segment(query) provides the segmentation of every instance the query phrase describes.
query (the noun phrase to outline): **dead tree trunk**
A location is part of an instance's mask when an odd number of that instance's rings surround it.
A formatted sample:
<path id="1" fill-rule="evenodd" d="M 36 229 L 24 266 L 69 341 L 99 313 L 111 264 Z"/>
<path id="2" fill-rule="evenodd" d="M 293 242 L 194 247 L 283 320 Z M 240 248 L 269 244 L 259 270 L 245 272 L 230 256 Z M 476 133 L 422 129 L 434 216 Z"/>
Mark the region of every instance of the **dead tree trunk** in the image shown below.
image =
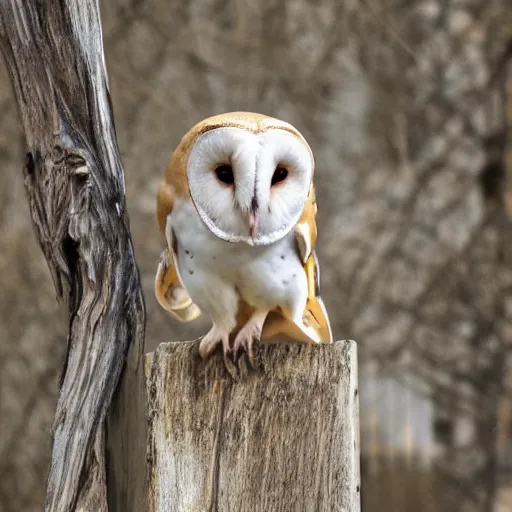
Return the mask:
<path id="1" fill-rule="evenodd" d="M 196 343 L 162 343 L 154 353 L 147 356 L 149 404 L 149 447 L 148 460 L 150 483 L 148 500 L 150 512 L 232 511 L 241 512 L 360 512 L 358 395 L 356 346 L 354 342 L 338 342 L 333 345 L 312 346 L 303 344 L 263 346 L 259 352 L 260 372 L 252 372 L 235 383 L 228 375 L 220 356 L 202 362 Z"/>
<path id="2" fill-rule="evenodd" d="M 117 483 L 115 492 L 108 495 L 112 510 L 142 510 L 141 486 L 130 487 L 132 468 L 144 466 L 145 447 L 132 446 L 128 457 L 128 437 L 134 428 L 144 430 L 145 391 L 142 387 L 141 360 L 144 341 L 145 314 L 138 273 L 129 232 L 125 200 L 123 171 L 118 152 L 103 55 L 101 30 L 97 0 L 3 0 L 0 4 L 0 43 L 11 78 L 26 138 L 27 151 L 24 175 L 35 230 L 51 271 L 58 297 L 67 303 L 69 310 L 69 334 L 53 433 L 53 453 L 47 488 L 46 511 L 107 511 L 106 441 L 113 451 L 126 453 L 125 468 L 113 465 L 108 477 Z M 116 439 L 106 439 L 105 416 L 114 396 L 109 426 L 117 431 Z M 127 407 L 128 399 L 132 402 L 132 428 L 119 421 L 119 415 Z"/>

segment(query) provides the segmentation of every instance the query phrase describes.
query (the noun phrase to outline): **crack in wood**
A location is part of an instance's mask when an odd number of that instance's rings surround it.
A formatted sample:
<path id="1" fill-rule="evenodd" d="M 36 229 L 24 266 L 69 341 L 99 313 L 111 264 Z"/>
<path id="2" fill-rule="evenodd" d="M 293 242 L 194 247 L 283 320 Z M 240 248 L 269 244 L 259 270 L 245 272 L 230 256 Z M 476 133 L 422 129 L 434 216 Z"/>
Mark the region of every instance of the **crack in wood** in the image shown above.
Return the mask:
<path id="1" fill-rule="evenodd" d="M 216 422 L 216 429 L 213 444 L 213 448 L 211 470 L 211 502 L 209 510 L 211 512 L 218 512 L 219 483 L 220 467 L 220 459 L 221 449 L 220 445 L 221 441 L 220 439 L 222 430 L 226 401 L 226 395 L 228 391 L 226 386 L 224 383 L 220 397 Z"/>

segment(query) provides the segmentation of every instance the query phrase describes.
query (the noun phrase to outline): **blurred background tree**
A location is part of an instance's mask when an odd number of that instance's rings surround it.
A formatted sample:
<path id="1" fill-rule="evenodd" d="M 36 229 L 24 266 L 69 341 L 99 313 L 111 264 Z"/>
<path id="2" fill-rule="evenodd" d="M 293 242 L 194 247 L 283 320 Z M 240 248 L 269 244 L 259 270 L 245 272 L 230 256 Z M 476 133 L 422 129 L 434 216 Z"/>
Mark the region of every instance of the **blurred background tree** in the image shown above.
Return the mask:
<path id="1" fill-rule="evenodd" d="M 357 339 L 360 352 L 363 511 L 499 511 L 512 510 L 512 378 L 510 374 L 512 337 L 512 11 L 509 0 L 289 0 L 111 0 L 102 4 L 105 49 L 119 141 L 125 168 L 132 233 L 144 285 L 148 311 L 147 350 L 152 350 L 159 342 L 194 338 L 205 332 L 206 319 L 190 325 L 177 324 L 158 307 L 151 288 L 162 244 L 154 217 L 156 188 L 169 155 L 187 129 L 206 116 L 229 110 L 254 110 L 287 120 L 301 130 L 316 153 L 322 289 L 337 339 Z M 0 512 L 37 511 L 42 507 L 58 378 L 65 342 L 65 317 L 56 304 L 50 277 L 32 231 L 22 183 L 23 142 L 8 78 L 3 67 L 0 71 L 0 272 Z"/>

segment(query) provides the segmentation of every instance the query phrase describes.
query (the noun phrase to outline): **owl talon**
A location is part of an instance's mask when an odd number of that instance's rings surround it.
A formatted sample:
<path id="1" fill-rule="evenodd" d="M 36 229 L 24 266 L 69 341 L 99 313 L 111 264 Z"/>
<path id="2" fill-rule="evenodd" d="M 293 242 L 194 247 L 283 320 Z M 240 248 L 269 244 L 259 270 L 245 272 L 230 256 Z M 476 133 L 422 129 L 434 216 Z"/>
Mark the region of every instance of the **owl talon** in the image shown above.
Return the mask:
<path id="1" fill-rule="evenodd" d="M 242 347 L 244 349 L 248 356 L 250 364 L 254 367 L 254 359 L 253 346 L 255 341 L 260 342 L 263 327 L 268 311 L 256 311 L 251 317 L 250 319 L 238 333 L 233 344 L 233 349 L 235 356 Z"/>
<path id="2" fill-rule="evenodd" d="M 238 352 L 242 349 L 247 353 L 250 364 L 254 367 L 254 355 L 253 348 L 254 342 L 258 342 L 260 341 L 259 337 L 251 337 L 240 341 L 238 346 L 234 347 L 233 351 L 238 360 Z"/>
<path id="3" fill-rule="evenodd" d="M 254 362 L 253 345 L 255 341 L 260 342 L 259 336 L 255 336 L 250 333 L 247 335 L 242 335 L 244 336 L 237 335 L 234 342 L 233 351 L 236 357 L 238 358 L 238 354 L 241 348 L 247 353 L 249 360 L 252 366 L 254 366 Z"/>
<path id="4" fill-rule="evenodd" d="M 199 345 L 199 352 L 202 358 L 204 359 L 211 355 L 219 344 L 222 343 L 224 356 L 230 351 L 229 340 L 229 333 L 225 333 L 221 331 L 214 327 L 202 338 L 202 339 Z"/>

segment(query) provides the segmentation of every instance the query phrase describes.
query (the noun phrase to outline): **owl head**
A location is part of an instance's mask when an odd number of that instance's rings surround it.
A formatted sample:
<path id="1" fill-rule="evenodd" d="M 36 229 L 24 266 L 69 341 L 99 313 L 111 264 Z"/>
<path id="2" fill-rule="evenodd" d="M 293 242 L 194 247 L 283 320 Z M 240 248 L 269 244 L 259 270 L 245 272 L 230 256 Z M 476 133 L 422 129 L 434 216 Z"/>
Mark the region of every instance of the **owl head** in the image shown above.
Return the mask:
<path id="1" fill-rule="evenodd" d="M 285 236 L 297 222 L 304 208 L 314 171 L 314 161 L 311 149 L 300 133 L 288 123 L 259 114 L 242 112 L 234 112 L 211 117 L 194 126 L 184 137 L 171 158 L 174 173 L 181 173 L 188 184 L 188 192 L 202 220 L 213 234 L 224 240 L 231 242 L 244 242 L 250 245 L 266 245 L 274 242 Z"/>

